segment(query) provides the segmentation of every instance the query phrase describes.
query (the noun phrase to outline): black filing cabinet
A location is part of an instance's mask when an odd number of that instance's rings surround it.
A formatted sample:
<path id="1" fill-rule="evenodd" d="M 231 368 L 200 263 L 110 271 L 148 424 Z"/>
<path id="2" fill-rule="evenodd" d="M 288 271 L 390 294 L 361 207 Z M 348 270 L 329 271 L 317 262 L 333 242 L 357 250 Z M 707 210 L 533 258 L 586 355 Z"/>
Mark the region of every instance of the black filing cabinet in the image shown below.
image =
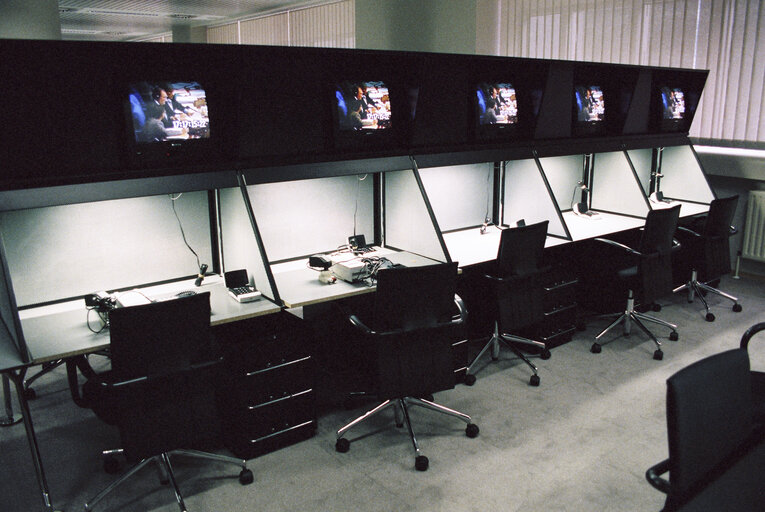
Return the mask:
<path id="1" fill-rule="evenodd" d="M 578 306 L 576 300 L 576 289 L 578 282 L 577 278 L 560 269 L 554 269 L 549 272 L 544 285 L 544 320 L 534 328 L 533 338 L 544 343 L 547 349 L 554 348 L 571 340 L 576 328 Z"/>
<path id="2" fill-rule="evenodd" d="M 218 403 L 225 445 L 238 457 L 248 459 L 313 436 L 316 429 L 316 374 L 315 361 L 301 320 L 288 312 L 274 314 L 216 326 L 215 332 L 225 356 L 227 374 L 218 393 Z"/>

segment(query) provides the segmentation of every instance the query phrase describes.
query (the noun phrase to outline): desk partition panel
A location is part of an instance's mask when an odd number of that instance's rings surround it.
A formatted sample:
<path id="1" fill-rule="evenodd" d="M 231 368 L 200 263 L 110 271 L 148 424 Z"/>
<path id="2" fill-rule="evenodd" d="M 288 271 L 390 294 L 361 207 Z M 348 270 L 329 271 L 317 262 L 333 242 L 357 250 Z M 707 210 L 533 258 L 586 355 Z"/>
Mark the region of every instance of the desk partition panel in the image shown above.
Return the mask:
<path id="1" fill-rule="evenodd" d="M 702 169 L 691 146 L 687 145 L 663 147 L 661 161 L 661 174 L 660 189 L 666 198 L 688 202 L 708 204 L 715 198 Z M 652 149 L 642 149 L 638 150 L 629 150 L 627 153 L 635 168 L 645 192 L 649 193 L 652 153 Z"/>
<path id="2" fill-rule="evenodd" d="M 624 152 L 616 151 L 617 152 L 598 153 L 594 155 L 593 181 L 591 185 L 592 202 L 591 207 L 595 210 L 645 218 L 649 210 L 648 204 L 635 175 Z"/>
<path id="3" fill-rule="evenodd" d="M 208 198 L 206 191 L 185 193 L 176 196 L 162 195 L 20 210 L 0 213 L 0 232 L 4 238 L 8 266 L 13 279 L 17 305 L 21 307 L 79 297 L 96 291 L 122 289 L 195 275 L 198 270 L 197 259 L 183 240 L 199 255 L 200 262 L 210 264 L 212 260 L 211 239 Z"/>
<path id="4" fill-rule="evenodd" d="M 265 261 L 261 256 L 262 252 L 249 217 L 241 187 L 219 189 L 220 235 L 223 272 L 241 269 L 246 269 L 251 282 L 265 296 L 270 299 L 275 299 L 275 291 L 272 287 Z"/>
<path id="5" fill-rule="evenodd" d="M 518 221 L 522 220 L 528 225 L 548 220 L 548 234 L 567 238 L 568 234 L 561 220 L 553 197 L 551 197 L 539 167 L 534 159 L 524 159 L 526 160 L 509 161 L 505 163 L 502 217 L 502 223 L 512 226 L 516 226 Z"/>
<path id="6" fill-rule="evenodd" d="M 561 211 L 571 210 L 571 205 L 578 197 L 579 191 L 577 185 L 582 178 L 583 170 L 583 155 L 569 155 L 565 156 L 548 157 L 540 158 L 539 161 L 553 193 L 553 196 L 558 206 Z"/>
<path id="7" fill-rule="evenodd" d="M 0 233 L 0 370 L 12 367 L 23 361 L 28 360 L 26 348 L 17 309 L 10 275 L 6 260 L 2 235 Z"/>
<path id="8" fill-rule="evenodd" d="M 329 252 L 348 242 L 348 237 L 354 234 L 363 234 L 368 242 L 374 242 L 374 205 L 373 174 L 362 174 L 263 184 L 249 185 L 247 190 L 269 260 L 272 264 L 294 259 L 304 258 L 312 254 Z"/>
<path id="9" fill-rule="evenodd" d="M 494 166 L 492 162 L 475 164 L 428 168 L 419 170 L 424 186 L 440 228 L 444 232 L 479 226 L 487 219 L 493 219 L 494 179 Z"/>
<path id="10" fill-rule="evenodd" d="M 653 157 L 653 148 L 643 149 L 627 150 L 627 155 L 634 169 L 646 197 L 648 197 L 650 193 L 650 186 Z"/>
<path id="11" fill-rule="evenodd" d="M 447 261 L 445 246 L 441 238 L 438 226 L 434 225 L 434 221 L 429 210 L 429 199 L 424 195 L 419 183 L 417 170 L 403 170 L 384 173 L 384 210 L 383 214 L 384 236 L 385 245 L 402 250 L 408 251 L 438 261 Z"/>

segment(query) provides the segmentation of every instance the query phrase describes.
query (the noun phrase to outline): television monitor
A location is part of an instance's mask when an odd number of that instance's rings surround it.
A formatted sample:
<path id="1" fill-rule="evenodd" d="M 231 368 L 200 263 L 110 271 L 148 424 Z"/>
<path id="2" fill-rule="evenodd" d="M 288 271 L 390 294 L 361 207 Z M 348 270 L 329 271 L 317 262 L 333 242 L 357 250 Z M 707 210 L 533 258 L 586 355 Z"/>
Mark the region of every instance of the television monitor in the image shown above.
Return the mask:
<path id="1" fill-rule="evenodd" d="M 685 116 L 685 98 L 682 89 L 666 87 L 661 87 L 660 89 L 661 103 L 663 115 L 663 119 L 672 120 L 682 120 Z"/>
<path id="2" fill-rule="evenodd" d="M 335 86 L 335 98 L 337 117 L 337 126 L 340 132 L 354 132 L 370 134 L 380 130 L 387 130 L 391 128 L 391 102 L 389 89 L 384 81 L 345 81 Z"/>
<path id="3" fill-rule="evenodd" d="M 586 124 L 595 123 L 599 123 L 605 119 L 605 104 L 603 92 L 600 86 L 594 85 L 580 86 L 575 87 L 575 103 L 577 118 L 577 122 Z"/>
<path id="4" fill-rule="evenodd" d="M 479 125 L 515 125 L 518 121 L 518 106 L 515 89 L 513 85 L 509 83 L 481 83 L 476 88 L 476 101 Z"/>
<path id="5" fill-rule="evenodd" d="M 195 81 L 141 81 L 130 84 L 127 101 L 132 121 L 134 142 L 139 147 L 166 142 L 181 144 L 184 141 L 196 139 L 208 139 L 210 135 L 210 116 L 208 110 L 207 95 L 202 85 Z"/>

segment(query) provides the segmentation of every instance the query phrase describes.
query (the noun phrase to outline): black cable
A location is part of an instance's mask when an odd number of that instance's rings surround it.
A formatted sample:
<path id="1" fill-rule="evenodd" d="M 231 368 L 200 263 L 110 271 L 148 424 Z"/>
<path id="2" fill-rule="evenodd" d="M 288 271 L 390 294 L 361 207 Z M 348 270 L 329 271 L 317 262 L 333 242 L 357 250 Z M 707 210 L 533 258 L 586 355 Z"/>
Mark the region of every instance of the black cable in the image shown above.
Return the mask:
<path id="1" fill-rule="evenodd" d="M 180 194 L 174 198 L 170 194 L 170 198 L 172 202 L 172 206 L 173 212 L 177 220 L 182 236 L 184 242 L 187 247 L 192 253 L 195 256 L 197 264 L 197 268 L 201 268 L 201 263 L 198 254 L 194 250 L 189 244 L 186 238 L 185 232 L 175 206 L 175 201 L 180 198 L 182 194 Z"/>
<path id="2" fill-rule="evenodd" d="M 366 173 L 363 178 L 357 178 L 357 188 L 355 201 L 355 205 L 353 217 L 353 236 L 356 236 L 356 223 L 358 208 L 361 181 L 363 181 L 368 177 Z"/>

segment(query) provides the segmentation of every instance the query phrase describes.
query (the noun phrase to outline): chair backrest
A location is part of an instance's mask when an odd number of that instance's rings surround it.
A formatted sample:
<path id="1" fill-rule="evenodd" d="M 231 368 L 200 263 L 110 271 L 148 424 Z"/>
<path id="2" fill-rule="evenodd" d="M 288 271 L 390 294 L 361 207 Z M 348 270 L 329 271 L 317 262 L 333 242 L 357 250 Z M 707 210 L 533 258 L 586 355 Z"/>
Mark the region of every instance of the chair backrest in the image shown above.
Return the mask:
<path id="1" fill-rule="evenodd" d="M 749 359 L 746 350 L 734 349 L 705 358 L 679 371 L 667 380 L 667 416 L 670 469 L 670 491 L 667 504 L 681 502 L 687 499 L 699 486 L 704 484 L 710 474 L 746 443 L 752 432 L 752 401 Z"/>
<path id="2" fill-rule="evenodd" d="M 198 442 L 212 440 L 218 436 L 219 424 L 215 407 L 215 386 L 220 377 L 221 360 L 215 352 L 210 327 L 210 300 L 209 291 L 191 296 L 144 305 L 116 309 L 110 313 L 112 372 L 110 380 L 113 384 L 107 397 L 115 402 L 116 417 L 115 422 L 120 432 L 121 442 L 127 456 L 132 459 L 141 459 L 174 449 L 194 447 Z"/>
<path id="3" fill-rule="evenodd" d="M 143 305 L 115 309 L 110 314 L 110 348 L 112 363 L 112 371 L 116 379 L 125 379 L 170 372 L 188 367 L 192 364 L 210 356 L 211 343 L 210 320 L 210 298 L 209 291 L 186 297 Z"/>
<path id="4" fill-rule="evenodd" d="M 525 226 L 506 229 L 502 231 L 497 256 L 497 275 L 504 277 L 515 275 L 522 275 L 536 272 L 541 266 L 549 221 L 545 221 Z"/>
<path id="5" fill-rule="evenodd" d="M 457 263 L 443 263 L 429 266 L 386 269 L 378 272 L 377 290 L 375 296 L 373 327 L 377 332 L 396 332 L 375 337 L 373 353 L 377 370 L 376 381 L 377 392 L 384 398 L 398 398 L 406 396 L 423 396 L 455 387 L 454 358 L 451 345 L 458 337 L 451 319 L 456 310 L 454 299 L 457 271 Z"/>
<path id="6" fill-rule="evenodd" d="M 402 267 L 379 270 L 377 274 L 377 284 L 374 302 L 373 328 L 378 331 L 387 331 L 397 329 L 411 330 L 432 327 L 449 320 L 454 312 L 454 296 L 456 288 L 457 262 L 452 262 L 416 267 Z"/>
<path id="7" fill-rule="evenodd" d="M 652 253 L 667 254 L 671 252 L 673 237 L 677 228 L 681 206 L 677 205 L 670 208 L 665 208 L 653 210 L 648 213 L 638 249 L 641 253 L 648 254 Z"/>
<path id="8" fill-rule="evenodd" d="M 548 220 L 534 224 L 502 230 L 496 265 L 496 276 L 505 280 L 493 284 L 497 320 L 500 331 L 509 334 L 518 329 L 538 323 L 544 316 L 544 299 L 542 261 L 548 226 Z"/>
<path id="9" fill-rule="evenodd" d="M 727 198 L 715 199 L 711 202 L 708 214 L 701 234 L 705 237 L 722 237 L 726 239 L 730 236 L 730 228 L 737 205 L 739 196 L 735 195 Z"/>
<path id="10" fill-rule="evenodd" d="M 640 260 L 638 265 L 639 271 L 640 287 L 637 291 L 642 303 L 651 303 L 661 297 L 670 294 L 673 288 L 672 257 L 673 237 L 677 227 L 680 209 L 680 204 L 671 208 L 653 210 L 648 213 L 638 249 L 644 255 Z"/>

